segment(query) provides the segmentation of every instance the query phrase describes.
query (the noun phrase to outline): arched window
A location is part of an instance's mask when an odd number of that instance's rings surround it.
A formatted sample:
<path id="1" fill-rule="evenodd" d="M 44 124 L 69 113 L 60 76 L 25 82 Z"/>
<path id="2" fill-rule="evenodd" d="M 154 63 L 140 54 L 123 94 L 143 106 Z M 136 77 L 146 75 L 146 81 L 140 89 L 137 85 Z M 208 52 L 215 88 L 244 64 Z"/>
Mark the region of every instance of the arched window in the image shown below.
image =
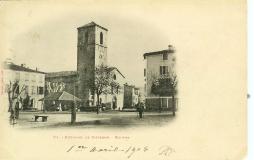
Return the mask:
<path id="1" fill-rule="evenodd" d="M 113 78 L 115 81 L 116 79 L 116 75 L 114 73 Z"/>
<path id="2" fill-rule="evenodd" d="M 103 34 L 104 33 L 100 32 L 100 44 L 103 44 Z"/>

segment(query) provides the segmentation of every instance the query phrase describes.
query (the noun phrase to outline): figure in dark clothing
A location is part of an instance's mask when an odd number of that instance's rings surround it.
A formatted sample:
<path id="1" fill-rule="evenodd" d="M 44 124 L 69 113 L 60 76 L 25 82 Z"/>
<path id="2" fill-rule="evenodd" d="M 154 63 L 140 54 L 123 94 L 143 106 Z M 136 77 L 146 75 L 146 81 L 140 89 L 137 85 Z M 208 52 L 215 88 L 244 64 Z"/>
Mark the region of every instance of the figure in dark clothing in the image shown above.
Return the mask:
<path id="1" fill-rule="evenodd" d="M 143 118 L 143 114 L 144 110 L 143 105 L 142 106 L 139 102 L 137 105 L 137 109 L 139 116 L 139 118 Z"/>
<path id="2" fill-rule="evenodd" d="M 19 103 L 17 101 L 15 107 L 15 113 L 14 111 L 15 115 L 15 118 L 18 119 L 19 119 Z"/>
<path id="3" fill-rule="evenodd" d="M 71 108 L 71 124 L 74 124 L 76 121 L 76 106 L 75 102 L 73 102 Z"/>

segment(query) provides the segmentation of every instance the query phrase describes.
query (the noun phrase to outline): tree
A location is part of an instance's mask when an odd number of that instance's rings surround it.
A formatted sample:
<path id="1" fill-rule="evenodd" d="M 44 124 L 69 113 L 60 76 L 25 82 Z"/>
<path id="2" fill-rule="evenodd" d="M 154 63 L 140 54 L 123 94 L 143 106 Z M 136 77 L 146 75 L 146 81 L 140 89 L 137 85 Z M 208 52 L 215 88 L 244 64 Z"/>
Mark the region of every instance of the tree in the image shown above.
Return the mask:
<path id="1" fill-rule="evenodd" d="M 173 114 L 175 117 L 175 112 L 176 108 L 175 103 L 175 96 L 177 92 L 177 82 L 178 84 L 177 75 L 174 73 L 170 73 L 172 74 L 166 74 L 161 76 L 155 80 L 154 81 L 151 88 L 151 92 L 156 95 L 163 96 L 172 96 L 173 110 Z"/>
<path id="2" fill-rule="evenodd" d="M 24 110 L 27 109 L 28 109 L 30 100 L 30 95 L 29 97 L 28 93 L 24 99 L 23 97 L 22 104 Z"/>
<path id="3" fill-rule="evenodd" d="M 46 94 L 54 92 L 62 92 L 65 88 L 65 83 L 61 82 L 48 82 L 47 80 L 46 84 L 46 88 L 45 86 L 46 90 Z"/>
<path id="4" fill-rule="evenodd" d="M 17 104 L 20 100 L 21 93 L 25 90 L 25 86 L 22 86 L 22 87 L 20 90 L 19 81 L 11 82 L 11 80 L 7 89 L 9 105 L 8 110 L 9 113 L 10 111 L 10 123 L 12 124 L 16 123 L 16 119 L 18 115 L 19 108 L 16 107 L 18 107 Z"/>
<path id="5" fill-rule="evenodd" d="M 63 82 L 54 82 L 46 81 L 45 84 L 45 96 L 46 96 L 51 93 L 60 92 L 64 91 L 65 87 L 65 83 Z M 45 112 L 47 110 L 44 104 L 43 111 Z"/>
<path id="6" fill-rule="evenodd" d="M 95 68 L 95 75 L 94 88 L 93 88 L 95 93 L 97 97 L 97 114 L 99 113 L 100 97 L 101 94 L 113 94 L 118 92 L 118 89 L 120 89 L 120 87 L 119 83 L 115 80 L 114 75 L 112 71 L 112 69 L 107 66 L 101 65 L 100 65 Z"/>

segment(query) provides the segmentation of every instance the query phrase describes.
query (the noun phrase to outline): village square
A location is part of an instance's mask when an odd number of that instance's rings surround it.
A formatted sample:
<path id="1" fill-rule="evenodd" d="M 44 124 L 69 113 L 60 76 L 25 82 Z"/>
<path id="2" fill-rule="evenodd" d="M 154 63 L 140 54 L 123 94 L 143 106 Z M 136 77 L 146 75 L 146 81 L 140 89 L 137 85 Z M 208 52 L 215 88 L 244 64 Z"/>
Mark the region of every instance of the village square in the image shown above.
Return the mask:
<path id="1" fill-rule="evenodd" d="M 5 100 L 5 111 L 9 113 L 9 120 L 10 124 L 18 128 L 46 128 L 69 127 L 92 128 L 99 126 L 112 128 L 116 127 L 137 126 L 159 126 L 167 123 L 173 120 L 176 115 L 178 108 L 177 78 L 175 66 L 176 61 L 175 48 L 170 44 L 162 49 L 139 54 L 143 56 L 144 70 L 143 74 L 144 80 L 143 87 L 128 83 L 128 77 L 118 68 L 108 61 L 108 37 L 109 33 L 107 28 L 94 22 L 91 22 L 77 28 L 77 66 L 76 70 L 68 71 L 46 72 L 42 71 L 37 68 L 31 69 L 27 63 L 17 64 L 10 59 L 6 59 L 3 63 L 2 78 L 2 94 Z M 75 63 L 70 61 L 62 63 Z M 55 64 L 60 66 L 62 64 Z"/>

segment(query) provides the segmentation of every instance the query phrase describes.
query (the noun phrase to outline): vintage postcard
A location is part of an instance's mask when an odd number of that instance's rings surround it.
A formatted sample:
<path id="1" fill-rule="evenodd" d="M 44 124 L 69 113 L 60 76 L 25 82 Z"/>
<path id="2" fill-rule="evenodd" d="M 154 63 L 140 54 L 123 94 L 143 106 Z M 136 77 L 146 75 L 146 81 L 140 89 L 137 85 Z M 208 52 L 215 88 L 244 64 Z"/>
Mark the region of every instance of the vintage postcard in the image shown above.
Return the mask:
<path id="1" fill-rule="evenodd" d="M 79 1 L 47 1 L 0 1 L 0 33 L 1 37 L 0 50 L 1 65 L 0 76 L 0 141 L 0 160 L 48 160 L 59 159 L 63 160 L 104 159 L 136 160 L 141 159 L 176 160 L 240 160 L 246 156 L 247 148 L 247 43 L 246 0 L 212 0 L 202 1 L 198 0 L 124 1 L 95 1 L 91 0 Z"/>

